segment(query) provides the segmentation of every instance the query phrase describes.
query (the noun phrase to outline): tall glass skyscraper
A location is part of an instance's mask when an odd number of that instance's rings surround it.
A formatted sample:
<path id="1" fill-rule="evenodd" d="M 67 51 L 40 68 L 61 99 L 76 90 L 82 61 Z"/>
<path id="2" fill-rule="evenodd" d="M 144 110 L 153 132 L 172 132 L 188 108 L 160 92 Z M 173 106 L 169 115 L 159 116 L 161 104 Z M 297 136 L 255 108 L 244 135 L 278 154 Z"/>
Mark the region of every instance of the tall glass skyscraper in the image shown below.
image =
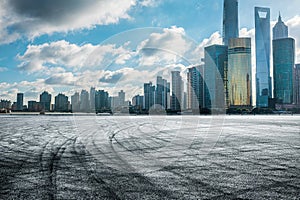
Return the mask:
<path id="1" fill-rule="evenodd" d="M 223 41 L 224 45 L 228 45 L 229 39 L 232 38 L 238 38 L 239 36 L 238 14 L 238 0 L 224 0 L 223 17 Z"/>
<path id="2" fill-rule="evenodd" d="M 293 71 L 295 59 L 295 42 L 293 38 L 285 38 L 281 39 L 273 40 L 273 62 L 274 84 L 274 97 L 276 98 L 276 102 L 279 103 L 291 104 L 293 101 Z"/>
<path id="3" fill-rule="evenodd" d="M 187 104 L 188 109 L 191 109 L 196 110 L 204 107 L 203 99 L 204 95 L 203 96 L 204 90 L 204 78 L 203 80 L 204 72 L 204 67 L 203 65 L 199 65 L 189 68 L 188 67 L 187 80 Z"/>
<path id="4" fill-rule="evenodd" d="M 171 109 L 174 111 L 179 111 L 182 109 L 183 101 L 182 103 L 183 91 L 182 78 L 180 74 L 180 71 L 172 71 L 172 90 L 171 105 Z"/>
<path id="5" fill-rule="evenodd" d="M 228 86 L 229 106 L 252 106 L 252 75 L 251 52 L 251 38 L 234 38 L 229 40 L 228 53 Z"/>
<path id="6" fill-rule="evenodd" d="M 272 96 L 272 89 L 270 73 L 270 8 L 255 7 L 255 33 L 256 55 L 256 103 L 257 107 L 268 107 L 268 101 Z"/>
<path id="7" fill-rule="evenodd" d="M 273 29 L 273 66 L 274 88 L 274 96 L 277 103 L 289 104 L 293 103 L 293 88 L 294 90 L 293 81 L 293 72 L 295 61 L 295 40 L 292 38 L 288 38 L 288 28 L 281 19 L 281 16 L 279 15 L 278 21 Z"/>
<path id="8" fill-rule="evenodd" d="M 17 96 L 17 109 L 18 111 L 22 111 L 23 109 L 23 104 L 24 94 L 22 93 L 18 93 Z"/>
<path id="9" fill-rule="evenodd" d="M 211 46 L 205 47 L 205 59 L 204 57 L 205 63 L 204 75 L 205 87 L 205 107 L 215 109 L 224 109 L 225 107 L 226 88 L 225 85 L 227 85 L 226 72 L 227 65 L 228 59 L 228 47 L 223 45 L 213 45 Z"/>
<path id="10" fill-rule="evenodd" d="M 296 64 L 294 70 L 294 103 L 300 107 L 300 64 Z"/>
<path id="11" fill-rule="evenodd" d="M 279 13 L 278 21 L 274 27 L 273 28 L 273 40 L 284 38 L 287 38 L 288 36 L 288 28 L 284 23 L 282 20 L 281 16 Z"/>
<path id="12" fill-rule="evenodd" d="M 41 105 L 43 110 L 46 111 L 50 111 L 51 101 L 51 94 L 47 93 L 49 92 L 44 91 L 40 96 L 40 103 Z"/>

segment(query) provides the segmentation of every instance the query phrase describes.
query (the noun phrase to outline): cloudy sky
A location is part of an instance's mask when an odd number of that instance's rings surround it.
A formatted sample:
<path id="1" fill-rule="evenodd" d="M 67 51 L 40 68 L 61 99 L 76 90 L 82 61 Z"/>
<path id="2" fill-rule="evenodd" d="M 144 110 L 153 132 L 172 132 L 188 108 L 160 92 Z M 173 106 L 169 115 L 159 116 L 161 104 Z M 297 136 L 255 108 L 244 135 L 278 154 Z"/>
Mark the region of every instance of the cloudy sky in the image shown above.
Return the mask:
<path id="1" fill-rule="evenodd" d="M 124 89 L 129 99 L 134 94 L 142 93 L 143 82 L 153 81 L 155 84 L 155 76 L 160 75 L 170 80 L 170 71 L 174 69 L 182 70 L 183 77 L 186 67 L 201 63 L 204 47 L 211 44 L 221 44 L 222 18 L 222 8 L 223 0 L 192 0 L 186 1 L 176 0 L 37 0 L 1 0 L 0 5 L 0 99 L 9 99 L 16 102 L 16 92 L 25 92 L 25 101 L 32 100 L 38 100 L 38 94 L 45 90 L 55 95 L 62 91 L 69 96 L 76 91 L 94 86 L 98 89 L 108 90 L 113 96 L 119 89 Z M 299 0 L 239 0 L 239 12 L 240 36 L 254 37 L 254 6 L 265 6 L 271 8 L 271 18 L 273 26 L 280 10 L 283 19 L 289 27 L 289 35 L 296 39 L 297 53 L 296 61 L 300 64 L 300 23 Z M 253 65 L 255 60 L 253 56 Z"/>

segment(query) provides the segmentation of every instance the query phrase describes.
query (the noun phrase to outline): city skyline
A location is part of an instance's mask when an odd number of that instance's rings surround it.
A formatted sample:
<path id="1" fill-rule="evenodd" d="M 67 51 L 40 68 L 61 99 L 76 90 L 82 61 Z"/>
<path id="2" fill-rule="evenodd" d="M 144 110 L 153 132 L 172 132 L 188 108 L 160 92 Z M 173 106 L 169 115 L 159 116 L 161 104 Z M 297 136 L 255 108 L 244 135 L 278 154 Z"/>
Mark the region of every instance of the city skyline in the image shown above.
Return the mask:
<path id="1" fill-rule="evenodd" d="M 173 56 L 165 53 L 161 57 L 157 52 L 153 55 L 135 48 L 143 43 L 148 43 L 143 47 L 153 46 L 171 50 L 175 45 L 176 51 L 183 55 L 197 53 L 198 61 L 204 57 L 204 47 L 209 45 L 222 43 L 222 23 L 223 1 L 213 0 L 208 5 L 206 1 L 196 1 L 184 3 L 172 1 L 175 10 L 179 11 L 175 17 L 169 9 L 171 2 L 147 1 L 138 2 L 134 5 L 124 3 L 124 7 L 129 8 L 121 11 L 132 17 L 132 21 L 124 16 L 116 15 L 116 21 L 110 21 L 105 25 L 101 22 L 85 22 L 82 26 L 77 24 L 72 34 L 66 26 L 66 32 L 62 33 L 62 26 L 58 27 L 53 26 L 53 30 L 36 29 L 37 33 L 33 34 L 28 30 L 24 30 L 21 36 L 19 26 L 13 26 L 12 21 L 2 28 L 12 27 L 10 33 L 16 33 L 14 38 L 9 37 L 6 42 L 3 37 L 1 45 L 1 76 L 0 97 L 4 99 L 11 99 L 19 92 L 26 93 L 25 97 L 31 99 L 44 90 L 48 91 L 55 95 L 63 91 L 69 95 L 75 91 L 76 87 L 87 89 L 91 86 L 103 88 L 117 94 L 119 85 L 124 85 L 124 90 L 129 91 L 127 95 L 132 97 L 137 93 L 142 93 L 142 82 L 135 79 L 139 74 L 149 80 L 166 73 L 158 69 L 164 66 L 168 72 L 174 69 L 186 69 L 198 63 L 189 66 Z M 254 18 L 252 9 L 256 6 L 262 6 L 271 8 L 271 28 L 276 23 L 280 10 L 283 21 L 290 27 L 290 36 L 295 38 L 296 55 L 299 55 L 299 41 L 298 37 L 299 21 L 295 7 L 297 1 L 290 1 L 290 6 L 285 8 L 283 3 L 279 1 L 239 1 L 239 17 L 240 37 L 251 37 L 253 47 L 254 39 Z M 125 42 L 117 42 L 121 39 L 113 35 L 132 28 L 142 28 L 146 26 L 162 27 L 159 29 L 147 29 L 144 33 L 138 32 L 139 37 L 133 38 L 132 46 L 127 43 L 131 38 L 124 33 L 129 38 Z M 107 65 L 108 60 L 102 60 L 107 55 L 109 59 L 111 54 L 115 54 L 114 58 L 121 67 Z M 189 49 L 189 40 L 174 33 L 183 34 L 195 40 L 196 48 Z M 156 17 L 160 24 L 156 24 L 150 13 L 158 10 L 162 12 Z M 10 15 L 20 16 L 26 14 L 14 10 Z M 201 20 L 205 16 L 213 16 L 213 19 Z M 86 28 L 86 24 L 95 24 L 94 28 Z M 188 13 L 182 11 L 181 7 L 192 10 Z M 10 7 L 18 6 L 6 3 L 3 7 Z M 191 22 L 191 18 L 198 19 L 200 23 Z M 57 20 L 52 13 L 48 13 L 53 20 Z M 167 42 L 171 39 L 175 42 L 172 46 Z M 143 68 L 142 65 L 153 66 L 148 69 Z M 296 63 L 299 63 L 299 56 L 296 56 Z M 50 19 L 44 17 L 45 24 Z M 24 19 L 30 26 L 30 20 Z M 80 31 L 76 31 L 78 27 L 83 27 Z M 102 52 L 106 55 L 100 54 L 98 58 L 98 52 Z M 58 17 L 65 19 L 64 14 Z M 93 80 L 98 83 L 92 83 L 88 80 Z M 137 58 L 136 53 L 143 56 Z M 80 13 L 83 17 L 88 14 Z M 252 57 L 256 51 L 252 50 Z M 96 71 L 93 66 L 101 70 Z M 256 65 L 253 59 L 252 66 Z M 76 7 L 77 12 L 81 10 Z M 31 10 L 24 10 L 25 13 Z M 144 23 L 140 21 L 146 19 Z M 165 41 L 159 43 L 155 41 Z M 98 63 L 103 63 L 104 67 Z M 166 16 L 161 17 L 162 13 Z M 149 23 L 153 21 L 153 25 Z"/>

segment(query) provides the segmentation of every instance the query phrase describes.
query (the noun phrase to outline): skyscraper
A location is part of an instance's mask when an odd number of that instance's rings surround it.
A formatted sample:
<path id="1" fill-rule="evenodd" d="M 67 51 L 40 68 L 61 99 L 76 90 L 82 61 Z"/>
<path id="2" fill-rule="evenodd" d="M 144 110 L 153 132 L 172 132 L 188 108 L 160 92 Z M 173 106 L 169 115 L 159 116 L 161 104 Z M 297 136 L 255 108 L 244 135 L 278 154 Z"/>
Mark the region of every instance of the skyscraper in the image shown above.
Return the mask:
<path id="1" fill-rule="evenodd" d="M 152 85 L 152 82 L 148 82 L 150 83 L 144 83 L 144 106 L 146 110 L 149 110 L 155 103 L 155 86 Z"/>
<path id="2" fill-rule="evenodd" d="M 239 36 L 238 14 L 238 0 L 224 0 L 223 15 L 223 42 L 227 47 L 230 38 L 238 38 Z"/>
<path id="3" fill-rule="evenodd" d="M 252 106 L 252 76 L 251 53 L 251 38 L 234 38 L 229 40 L 228 55 L 228 88 L 229 106 Z"/>
<path id="4" fill-rule="evenodd" d="M 276 100 L 276 103 L 280 103 L 289 104 L 293 103 L 294 99 L 293 98 L 293 88 L 294 90 L 293 81 L 293 72 L 295 61 L 295 40 L 292 38 L 288 38 L 288 27 L 284 23 L 279 15 L 278 21 L 273 29 L 273 66 L 274 88 L 274 96 Z"/>
<path id="5" fill-rule="evenodd" d="M 171 105 L 171 109 L 174 111 L 180 111 L 183 105 L 182 106 L 183 92 L 182 78 L 179 71 L 172 71 L 172 90 Z"/>
<path id="6" fill-rule="evenodd" d="M 287 38 L 288 36 L 288 28 L 284 23 L 282 20 L 281 16 L 279 13 L 278 21 L 274 27 L 273 28 L 273 40 L 284 38 Z"/>
<path id="7" fill-rule="evenodd" d="M 300 64 L 296 64 L 294 70 L 294 103 L 299 106 L 297 107 L 300 108 Z"/>
<path id="8" fill-rule="evenodd" d="M 124 106 L 125 104 L 125 93 L 122 89 L 119 93 L 118 91 L 119 104 L 120 106 Z"/>
<path id="9" fill-rule="evenodd" d="M 295 61 L 295 40 L 292 38 L 283 38 L 281 39 L 273 40 L 273 60 L 274 92 L 274 96 L 276 100 L 277 103 L 291 104 L 293 101 L 293 72 Z"/>
<path id="10" fill-rule="evenodd" d="M 89 95 L 88 91 L 84 90 L 82 90 L 80 96 L 80 111 L 83 112 L 88 112 L 90 108 Z"/>
<path id="11" fill-rule="evenodd" d="M 187 80 L 187 105 L 188 109 L 196 110 L 204 107 L 203 101 L 204 93 L 204 83 L 203 79 L 204 73 L 204 67 L 203 65 L 200 65 L 189 68 L 188 67 Z"/>
<path id="12" fill-rule="evenodd" d="M 270 73 L 270 8 L 255 7 L 255 33 L 256 55 L 256 103 L 257 107 L 268 107 L 268 102 L 272 95 L 272 89 Z"/>
<path id="13" fill-rule="evenodd" d="M 95 94 L 96 90 L 95 92 L 95 87 L 91 87 L 90 90 L 90 109 L 93 113 L 95 110 Z"/>
<path id="14" fill-rule="evenodd" d="M 95 108 L 96 112 L 100 112 L 107 111 L 110 107 L 109 96 L 108 92 L 107 92 L 103 90 L 99 90 L 95 92 Z"/>
<path id="15" fill-rule="evenodd" d="M 163 79 L 161 76 L 157 76 L 156 86 L 155 97 L 155 104 L 159 105 L 165 109 L 167 109 L 167 94 L 168 90 L 167 85 L 167 80 Z"/>
<path id="16" fill-rule="evenodd" d="M 23 104 L 24 94 L 22 93 L 18 93 L 17 96 L 17 111 L 22 111 L 23 109 Z"/>
<path id="17" fill-rule="evenodd" d="M 224 45 L 212 45 L 205 48 L 205 59 L 204 57 L 205 65 L 204 73 L 205 89 L 204 107 L 212 109 L 225 109 L 225 98 L 227 93 L 226 89 L 227 81 L 226 77 L 228 57 L 228 47 Z"/>
<path id="18" fill-rule="evenodd" d="M 57 112 L 65 112 L 69 111 L 69 106 L 68 97 L 63 94 L 58 94 L 55 98 L 55 109 L 53 109 Z"/>
<path id="19" fill-rule="evenodd" d="M 50 111 L 51 101 L 51 94 L 50 94 L 46 91 L 44 91 L 40 96 L 40 102 L 42 109 L 42 110 L 46 111 Z"/>
<path id="20" fill-rule="evenodd" d="M 80 110 L 80 100 L 79 93 L 77 92 L 75 92 L 74 95 L 71 96 L 71 102 L 72 108 L 72 112 L 79 112 Z"/>

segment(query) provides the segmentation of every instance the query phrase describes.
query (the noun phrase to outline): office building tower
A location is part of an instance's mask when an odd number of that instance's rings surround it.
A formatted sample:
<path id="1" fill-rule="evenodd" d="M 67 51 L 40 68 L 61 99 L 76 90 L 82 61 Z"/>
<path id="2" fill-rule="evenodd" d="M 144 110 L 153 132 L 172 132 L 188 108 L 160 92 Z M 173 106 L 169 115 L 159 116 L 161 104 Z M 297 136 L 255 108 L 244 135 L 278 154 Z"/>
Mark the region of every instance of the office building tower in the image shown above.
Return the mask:
<path id="1" fill-rule="evenodd" d="M 282 20 L 281 16 L 279 13 L 278 21 L 274 27 L 273 28 L 273 40 L 284 38 L 287 38 L 288 36 L 288 28 Z"/>
<path id="2" fill-rule="evenodd" d="M 152 82 L 148 82 L 150 83 L 144 83 L 144 107 L 147 111 L 148 110 L 155 104 L 155 86 L 152 85 Z"/>
<path id="3" fill-rule="evenodd" d="M 290 104 L 294 102 L 293 95 L 294 84 L 293 77 L 293 73 L 295 62 L 295 40 L 292 38 L 288 38 L 288 27 L 284 23 L 279 15 L 278 21 L 273 28 L 273 67 L 274 89 L 274 95 L 276 103 L 283 104 Z"/>
<path id="4" fill-rule="evenodd" d="M 293 71 L 295 63 L 295 40 L 292 38 L 282 38 L 280 39 L 273 40 L 273 67 L 274 89 L 274 96 L 276 100 L 276 103 L 290 104 L 293 103 Z"/>
<path id="5" fill-rule="evenodd" d="M 161 76 L 157 76 L 157 82 L 156 80 L 157 86 L 156 84 L 155 99 L 155 103 L 156 105 L 160 105 L 162 108 L 167 109 L 167 102 L 168 88 L 168 84 L 167 80 L 163 79 Z"/>
<path id="6" fill-rule="evenodd" d="M 230 38 L 238 38 L 239 36 L 238 14 L 238 0 L 224 0 L 223 15 L 223 44 L 227 46 Z"/>
<path id="7" fill-rule="evenodd" d="M 133 97 L 132 100 L 132 105 L 135 109 L 136 110 L 142 110 L 144 106 L 143 104 L 144 100 L 144 96 L 138 95 L 137 95 Z"/>
<path id="8" fill-rule="evenodd" d="M 80 111 L 83 112 L 89 112 L 90 108 L 89 94 L 88 91 L 84 90 L 82 90 L 80 96 Z"/>
<path id="9" fill-rule="evenodd" d="M 296 64 L 294 70 L 294 102 L 298 107 L 299 109 L 300 107 L 300 64 Z"/>
<path id="10" fill-rule="evenodd" d="M 268 107 L 269 98 L 272 98 L 272 87 L 270 73 L 270 8 L 255 7 L 255 33 L 256 55 L 256 103 L 257 107 Z"/>
<path id="11" fill-rule="evenodd" d="M 18 93 L 17 96 L 17 109 L 16 107 L 17 111 L 22 111 L 23 109 L 23 104 L 24 94 L 22 93 Z"/>
<path id="12" fill-rule="evenodd" d="M 68 97 L 66 95 L 59 93 L 61 94 L 58 94 L 55 98 L 55 102 L 54 111 L 59 112 L 68 112 L 69 110 L 69 106 Z"/>
<path id="13" fill-rule="evenodd" d="M 45 111 L 50 111 L 51 99 L 51 94 L 50 94 L 46 91 L 44 91 L 40 96 L 40 105 L 42 106 L 42 110 Z"/>
<path id="14" fill-rule="evenodd" d="M 227 83 L 227 73 L 228 51 L 228 47 L 223 45 L 212 45 L 205 48 L 205 56 L 204 60 L 205 64 L 204 74 L 205 88 L 204 107 L 211 109 L 225 109 L 225 103 L 226 97 L 228 92 L 226 87 Z"/>
<path id="15" fill-rule="evenodd" d="M 11 101 L 7 100 L 5 100 L 1 99 L 0 104 L 0 109 L 4 109 L 8 111 L 9 109 L 10 111 L 12 104 L 11 106 Z"/>
<path id="16" fill-rule="evenodd" d="M 125 106 L 126 105 L 125 102 L 125 93 L 122 89 L 119 93 L 118 91 L 119 105 L 121 106 Z"/>
<path id="17" fill-rule="evenodd" d="M 252 106 L 252 74 L 251 51 L 251 38 L 234 38 L 229 40 L 228 53 L 228 89 L 229 105 L 230 107 L 235 106 Z"/>
<path id="18" fill-rule="evenodd" d="M 41 102 L 32 101 L 28 101 L 28 111 L 31 112 L 39 112 L 44 110 L 44 104 L 39 103 Z"/>
<path id="19" fill-rule="evenodd" d="M 171 110 L 176 111 L 181 111 L 181 110 L 183 107 L 182 101 L 183 99 L 183 89 L 182 78 L 179 71 L 173 71 L 171 72 L 172 76 L 172 89 L 171 94 L 172 92 L 171 101 Z"/>
<path id="20" fill-rule="evenodd" d="M 72 108 L 72 112 L 79 112 L 80 110 L 80 96 L 78 92 L 75 92 L 74 95 L 71 96 L 71 102 Z"/>
<path id="21" fill-rule="evenodd" d="M 90 110 L 93 112 L 95 112 L 95 94 L 96 92 L 95 87 L 91 87 L 90 90 Z"/>
<path id="22" fill-rule="evenodd" d="M 187 80 L 187 107 L 188 109 L 197 110 L 204 107 L 203 96 L 204 98 L 204 82 L 203 78 L 204 74 L 204 65 L 199 65 L 189 68 L 188 67 Z"/>
<path id="23" fill-rule="evenodd" d="M 104 112 L 109 110 L 111 106 L 109 100 L 109 96 L 108 92 L 107 92 L 103 90 L 99 90 L 95 92 L 95 108 L 96 112 Z"/>

